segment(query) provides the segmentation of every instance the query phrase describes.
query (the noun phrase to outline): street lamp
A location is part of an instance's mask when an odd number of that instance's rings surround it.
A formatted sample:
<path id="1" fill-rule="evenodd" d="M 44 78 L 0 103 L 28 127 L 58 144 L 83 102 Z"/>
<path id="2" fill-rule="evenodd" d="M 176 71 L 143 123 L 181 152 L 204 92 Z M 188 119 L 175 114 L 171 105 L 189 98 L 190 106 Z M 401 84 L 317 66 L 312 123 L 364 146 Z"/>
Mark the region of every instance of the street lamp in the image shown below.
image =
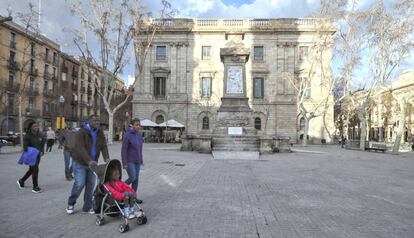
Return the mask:
<path id="1" fill-rule="evenodd" d="M 63 95 L 62 94 L 59 98 L 59 101 L 61 105 L 60 118 L 60 123 L 59 128 L 62 129 L 63 129 L 63 119 L 62 115 L 63 116 L 65 99 Z"/>

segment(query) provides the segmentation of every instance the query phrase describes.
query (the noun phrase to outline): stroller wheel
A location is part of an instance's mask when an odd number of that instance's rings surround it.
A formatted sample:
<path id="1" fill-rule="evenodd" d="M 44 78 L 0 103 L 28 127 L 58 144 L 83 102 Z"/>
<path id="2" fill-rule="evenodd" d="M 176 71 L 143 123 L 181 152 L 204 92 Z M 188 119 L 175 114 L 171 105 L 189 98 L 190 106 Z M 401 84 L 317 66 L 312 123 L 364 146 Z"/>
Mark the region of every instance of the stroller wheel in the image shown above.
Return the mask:
<path id="1" fill-rule="evenodd" d="M 97 226 L 101 226 L 103 223 L 104 219 L 99 216 L 97 216 L 96 220 L 96 224 Z"/>
<path id="2" fill-rule="evenodd" d="M 137 217 L 137 223 L 138 225 L 142 225 L 147 223 L 147 217 L 144 215 L 140 215 L 142 216 Z"/>
<path id="3" fill-rule="evenodd" d="M 119 224 L 118 231 L 121 233 L 123 233 L 129 230 L 129 225 L 121 224 L 120 226 Z"/>

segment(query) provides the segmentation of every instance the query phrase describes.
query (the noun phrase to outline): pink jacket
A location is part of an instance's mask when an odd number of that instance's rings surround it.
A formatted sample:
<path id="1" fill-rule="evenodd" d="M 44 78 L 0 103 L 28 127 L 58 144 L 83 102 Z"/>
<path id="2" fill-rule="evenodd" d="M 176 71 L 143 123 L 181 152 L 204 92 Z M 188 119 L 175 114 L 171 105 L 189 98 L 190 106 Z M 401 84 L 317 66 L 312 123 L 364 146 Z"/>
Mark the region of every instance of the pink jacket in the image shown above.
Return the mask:
<path id="1" fill-rule="evenodd" d="M 135 194 L 135 191 L 127 184 L 126 183 L 119 180 L 112 182 L 112 186 L 109 182 L 104 183 L 104 184 L 108 189 L 114 198 L 115 200 L 120 201 L 124 200 L 125 198 L 124 192 L 129 192 Z"/>

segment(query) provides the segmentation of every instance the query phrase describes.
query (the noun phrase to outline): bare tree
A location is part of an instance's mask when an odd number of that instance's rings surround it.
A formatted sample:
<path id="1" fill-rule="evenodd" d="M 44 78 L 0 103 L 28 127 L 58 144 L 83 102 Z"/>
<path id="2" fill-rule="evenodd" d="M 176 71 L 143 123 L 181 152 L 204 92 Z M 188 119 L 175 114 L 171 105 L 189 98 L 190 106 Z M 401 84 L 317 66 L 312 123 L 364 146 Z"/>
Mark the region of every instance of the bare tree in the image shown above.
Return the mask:
<path id="1" fill-rule="evenodd" d="M 71 10 L 80 20 L 82 24 L 82 30 L 78 31 L 73 31 L 75 35 L 74 42 L 87 64 L 91 67 L 98 65 L 102 73 L 101 77 L 94 81 L 95 87 L 102 100 L 108 116 L 109 125 L 108 142 L 111 145 L 113 138 L 113 123 L 114 115 L 129 99 L 132 95 L 134 87 L 127 91 L 124 100 L 116 105 L 111 104 L 114 94 L 116 81 L 118 77 L 130 60 L 130 55 L 128 55 L 128 51 L 132 45 L 131 42 L 143 33 L 143 29 L 149 30 L 151 36 L 144 45 L 145 50 L 139 53 L 135 53 L 136 61 L 138 66 L 136 70 L 141 73 L 141 66 L 144 62 L 155 33 L 161 28 L 153 23 L 149 28 L 142 25 L 152 15 L 140 4 L 139 0 L 123 0 L 119 1 L 105 0 L 88 0 L 86 1 L 77 1 L 71 5 Z M 171 15 L 171 6 L 167 1 L 162 0 L 160 18 Z M 93 46 L 94 44 L 99 46 L 97 50 Z"/>
<path id="2" fill-rule="evenodd" d="M 361 125 L 361 129 L 360 146 L 361 150 L 365 150 L 365 142 L 367 130 L 367 122 L 366 109 L 374 92 L 378 93 L 379 89 L 384 89 L 387 82 L 391 77 L 395 69 L 399 67 L 406 59 L 414 48 L 414 36 L 412 33 L 414 29 L 414 25 L 413 16 L 407 15 L 408 8 L 412 14 L 414 7 L 412 1 L 401 0 L 396 4 L 389 7 L 382 0 L 373 3 L 365 13 L 363 23 L 367 25 L 367 30 L 365 34 L 366 45 L 371 53 L 370 58 L 370 70 L 371 86 L 367 93 L 365 98 L 359 102 L 357 110 Z"/>
<path id="3" fill-rule="evenodd" d="M 23 40 L 23 47 L 18 49 L 20 49 L 22 53 L 14 55 L 14 58 L 4 58 L 1 60 L 5 60 L 9 66 L 16 74 L 16 81 L 19 82 L 16 94 L 17 94 L 18 114 L 18 128 L 20 135 L 20 144 L 23 150 L 23 102 L 27 97 L 30 91 L 37 90 L 35 85 L 28 87 L 30 77 L 34 74 L 37 74 L 37 71 L 31 63 L 31 52 L 32 42 L 38 41 L 40 37 L 40 30 L 37 25 L 36 22 L 39 13 L 35 11 L 34 6 L 29 2 L 29 8 L 27 13 L 22 13 L 20 12 L 16 13 L 16 20 L 20 23 L 24 36 L 28 38 Z M 13 12 L 9 11 L 9 15 L 11 16 Z"/>

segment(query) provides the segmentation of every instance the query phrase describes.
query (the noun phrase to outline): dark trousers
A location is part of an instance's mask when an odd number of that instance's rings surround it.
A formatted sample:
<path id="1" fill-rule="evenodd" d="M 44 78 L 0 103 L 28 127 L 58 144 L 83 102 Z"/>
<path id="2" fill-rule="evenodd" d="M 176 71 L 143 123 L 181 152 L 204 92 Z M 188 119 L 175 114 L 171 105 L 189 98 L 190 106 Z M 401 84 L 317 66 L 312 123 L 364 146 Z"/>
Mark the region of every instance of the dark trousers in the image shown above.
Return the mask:
<path id="1" fill-rule="evenodd" d="M 54 144 L 54 140 L 52 139 L 48 139 L 47 141 L 47 145 L 46 152 L 51 152 L 52 148 Z"/>
<path id="2" fill-rule="evenodd" d="M 36 164 L 33 166 L 29 166 L 29 170 L 26 173 L 20 180 L 21 183 L 24 183 L 31 175 L 32 177 L 33 184 L 33 188 L 39 187 L 38 186 L 38 175 L 39 171 L 40 155 L 39 155 L 36 160 Z"/>

